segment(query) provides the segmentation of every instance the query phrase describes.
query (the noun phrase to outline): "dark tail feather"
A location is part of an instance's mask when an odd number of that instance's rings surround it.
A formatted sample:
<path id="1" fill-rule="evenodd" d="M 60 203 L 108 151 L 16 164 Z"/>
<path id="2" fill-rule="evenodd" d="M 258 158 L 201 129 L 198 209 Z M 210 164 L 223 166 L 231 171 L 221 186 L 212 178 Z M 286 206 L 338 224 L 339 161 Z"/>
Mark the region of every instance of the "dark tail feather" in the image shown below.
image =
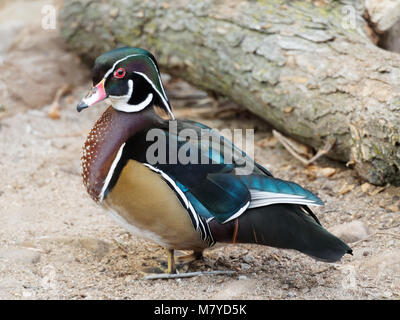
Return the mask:
<path id="1" fill-rule="evenodd" d="M 216 241 L 226 242 L 249 243 L 254 243 L 266 245 L 273 247 L 289 249 L 295 249 L 316 259 L 328 262 L 334 262 L 340 260 L 345 253 L 353 254 L 351 248 L 341 240 L 326 230 L 311 217 L 307 213 L 310 208 L 303 210 L 302 206 L 287 204 L 276 204 L 268 206 L 250 209 L 238 218 L 231 221 L 225 224 L 220 224 L 213 220 L 210 223 L 210 227 Z"/>

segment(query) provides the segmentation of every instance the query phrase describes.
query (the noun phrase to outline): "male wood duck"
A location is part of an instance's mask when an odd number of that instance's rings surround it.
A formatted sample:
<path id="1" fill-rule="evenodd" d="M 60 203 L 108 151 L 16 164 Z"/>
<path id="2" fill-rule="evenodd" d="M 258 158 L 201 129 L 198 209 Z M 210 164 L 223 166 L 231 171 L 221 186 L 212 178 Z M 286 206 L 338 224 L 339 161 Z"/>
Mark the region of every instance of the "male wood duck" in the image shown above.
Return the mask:
<path id="1" fill-rule="evenodd" d="M 77 107 L 78 112 L 107 98 L 112 104 L 103 114 L 91 130 L 83 147 L 82 166 L 83 181 L 90 196 L 107 210 L 127 230 L 159 244 L 168 250 L 168 273 L 175 273 L 174 249 L 193 250 L 188 259 L 201 258 L 203 250 L 217 243 L 253 243 L 281 248 L 297 250 L 316 259 L 331 262 L 339 261 L 345 253 L 353 253 L 348 245 L 324 229 L 308 205 L 323 205 L 322 201 L 312 193 L 295 183 L 274 178 L 271 173 L 215 131 L 201 123 L 187 120 L 175 120 L 173 113 L 162 83 L 156 60 L 150 52 L 140 48 L 124 47 L 103 54 L 96 59 L 93 71 L 93 88 Z M 175 150 L 182 150 L 184 157 L 200 161 L 177 161 Z M 154 107 L 161 108 L 172 119 L 166 120 L 159 116 Z M 155 133 L 164 135 L 165 139 L 160 138 L 158 152 L 154 152 L 155 144 Z M 252 168 L 250 172 L 243 172 L 245 166 Z M 150 161 L 152 153 L 159 161 Z M 226 161 L 228 155 L 233 155 L 232 161 Z M 191 133 L 188 140 L 187 132 Z"/>

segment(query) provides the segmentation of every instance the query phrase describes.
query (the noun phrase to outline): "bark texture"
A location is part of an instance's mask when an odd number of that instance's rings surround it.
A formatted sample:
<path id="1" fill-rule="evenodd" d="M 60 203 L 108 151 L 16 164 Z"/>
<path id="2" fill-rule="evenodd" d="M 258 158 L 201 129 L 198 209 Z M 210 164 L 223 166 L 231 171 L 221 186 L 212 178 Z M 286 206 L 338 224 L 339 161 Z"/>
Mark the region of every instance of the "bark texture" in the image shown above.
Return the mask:
<path id="1" fill-rule="evenodd" d="M 89 62 L 105 51 L 124 45 L 143 47 L 153 52 L 162 68 L 169 73 L 182 77 L 194 85 L 229 97 L 263 118 L 281 131 L 315 148 L 321 148 L 328 139 L 336 139 L 336 144 L 328 156 L 343 161 L 353 161 L 359 174 L 373 184 L 400 183 L 400 55 L 383 50 L 375 46 L 368 35 L 369 29 L 362 17 L 363 7 L 361 1 L 281 1 L 277 0 L 243 1 L 216 0 L 198 1 L 185 0 L 167 1 L 128 0 L 124 1 L 79 1 L 65 0 L 60 16 L 63 37 L 68 44 Z"/>

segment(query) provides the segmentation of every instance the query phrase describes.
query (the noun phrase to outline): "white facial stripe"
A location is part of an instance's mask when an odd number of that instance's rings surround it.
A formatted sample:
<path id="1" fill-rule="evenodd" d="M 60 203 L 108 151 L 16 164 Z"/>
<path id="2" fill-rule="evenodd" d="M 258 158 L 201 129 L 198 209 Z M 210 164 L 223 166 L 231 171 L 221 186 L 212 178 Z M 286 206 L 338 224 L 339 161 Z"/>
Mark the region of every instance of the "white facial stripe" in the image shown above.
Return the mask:
<path id="1" fill-rule="evenodd" d="M 162 84 L 162 81 L 159 73 L 157 73 L 157 74 L 161 88 L 163 92 L 163 96 L 166 97 L 167 97 L 166 92 L 165 94 L 164 88 Z M 151 58 L 150 60 L 156 70 L 158 70 L 158 69 L 153 60 Z M 172 114 L 172 118 L 174 119 L 174 117 Z"/>
<path id="2" fill-rule="evenodd" d="M 133 80 L 129 79 L 131 80 L 128 80 L 128 85 L 129 89 L 127 94 L 122 96 L 114 96 L 110 95 L 109 97 L 112 103 L 113 107 L 117 110 L 124 112 L 137 112 L 142 110 L 150 104 L 153 98 L 153 94 L 149 93 L 145 100 L 138 104 L 134 105 L 128 104 L 128 102 L 130 99 L 133 92 Z"/>
<path id="3" fill-rule="evenodd" d="M 116 66 L 118 64 L 122 61 L 123 61 L 131 57 L 135 56 L 139 56 L 141 54 L 131 54 L 133 55 L 129 55 L 115 62 L 111 68 L 105 73 L 104 77 L 106 80 L 108 76 L 112 73 Z"/>
<path id="4" fill-rule="evenodd" d="M 137 112 L 142 110 L 150 104 L 153 99 L 153 94 L 149 93 L 146 99 L 142 102 L 138 104 L 134 105 L 132 105 L 118 99 L 120 97 L 115 98 L 111 97 L 113 107 L 118 110 L 120 111 L 127 112 Z"/>
<path id="5" fill-rule="evenodd" d="M 158 94 L 162 100 L 164 104 L 167 109 L 168 112 L 172 119 L 173 120 L 175 120 L 174 116 L 171 109 L 168 107 L 168 103 L 165 99 L 164 97 L 155 86 L 151 80 L 143 73 L 134 71 L 134 73 L 138 74 L 145 78 L 146 82 L 147 80 L 153 88 Z M 163 87 L 161 84 L 161 88 L 163 89 Z"/>
<path id="6" fill-rule="evenodd" d="M 100 202 L 102 202 L 104 197 L 104 193 L 107 188 L 114 173 L 116 167 L 121 157 L 123 149 L 125 145 L 125 143 L 123 143 L 119 149 L 117 154 L 110 168 L 105 180 L 101 191 L 99 196 Z"/>

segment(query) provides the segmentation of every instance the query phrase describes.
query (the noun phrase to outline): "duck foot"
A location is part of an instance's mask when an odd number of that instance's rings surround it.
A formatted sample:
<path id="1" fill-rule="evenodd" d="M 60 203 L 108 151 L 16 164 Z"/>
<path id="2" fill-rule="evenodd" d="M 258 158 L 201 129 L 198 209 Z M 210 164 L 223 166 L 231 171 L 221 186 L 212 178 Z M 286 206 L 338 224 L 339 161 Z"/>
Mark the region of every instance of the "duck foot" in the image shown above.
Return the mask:
<path id="1" fill-rule="evenodd" d="M 174 249 L 167 249 L 167 256 L 168 266 L 166 272 L 168 274 L 176 274 L 176 263 L 189 263 L 202 258 L 204 256 L 203 255 L 202 251 L 195 251 L 191 254 L 183 255 L 184 256 L 179 256 L 175 259 L 174 253 Z"/>
<path id="2" fill-rule="evenodd" d="M 226 270 L 216 270 L 214 271 L 206 271 L 192 272 L 176 274 L 169 274 L 167 273 L 163 274 L 159 274 L 149 275 L 144 277 L 144 280 L 148 280 L 167 279 L 171 279 L 184 278 L 200 276 L 205 275 L 231 275 L 236 273 L 236 271 Z"/>
<path id="3" fill-rule="evenodd" d="M 307 166 L 314 162 L 321 157 L 325 155 L 332 149 L 334 145 L 336 140 L 332 139 L 328 140 L 323 148 L 317 151 L 315 155 L 308 159 L 300 154 L 305 154 L 301 147 L 299 147 L 297 143 L 286 137 L 277 131 L 273 129 L 273 134 L 278 140 L 284 146 L 287 151 L 297 159 Z"/>
<path id="4" fill-rule="evenodd" d="M 168 265 L 167 274 L 176 274 L 176 266 L 174 256 L 174 249 L 167 249 L 167 253 Z"/>
<path id="5" fill-rule="evenodd" d="M 203 257 L 203 252 L 201 251 L 193 251 L 193 253 L 180 256 L 177 256 L 175 260 L 177 264 L 185 264 L 193 262 L 197 260 L 201 260 Z"/>

